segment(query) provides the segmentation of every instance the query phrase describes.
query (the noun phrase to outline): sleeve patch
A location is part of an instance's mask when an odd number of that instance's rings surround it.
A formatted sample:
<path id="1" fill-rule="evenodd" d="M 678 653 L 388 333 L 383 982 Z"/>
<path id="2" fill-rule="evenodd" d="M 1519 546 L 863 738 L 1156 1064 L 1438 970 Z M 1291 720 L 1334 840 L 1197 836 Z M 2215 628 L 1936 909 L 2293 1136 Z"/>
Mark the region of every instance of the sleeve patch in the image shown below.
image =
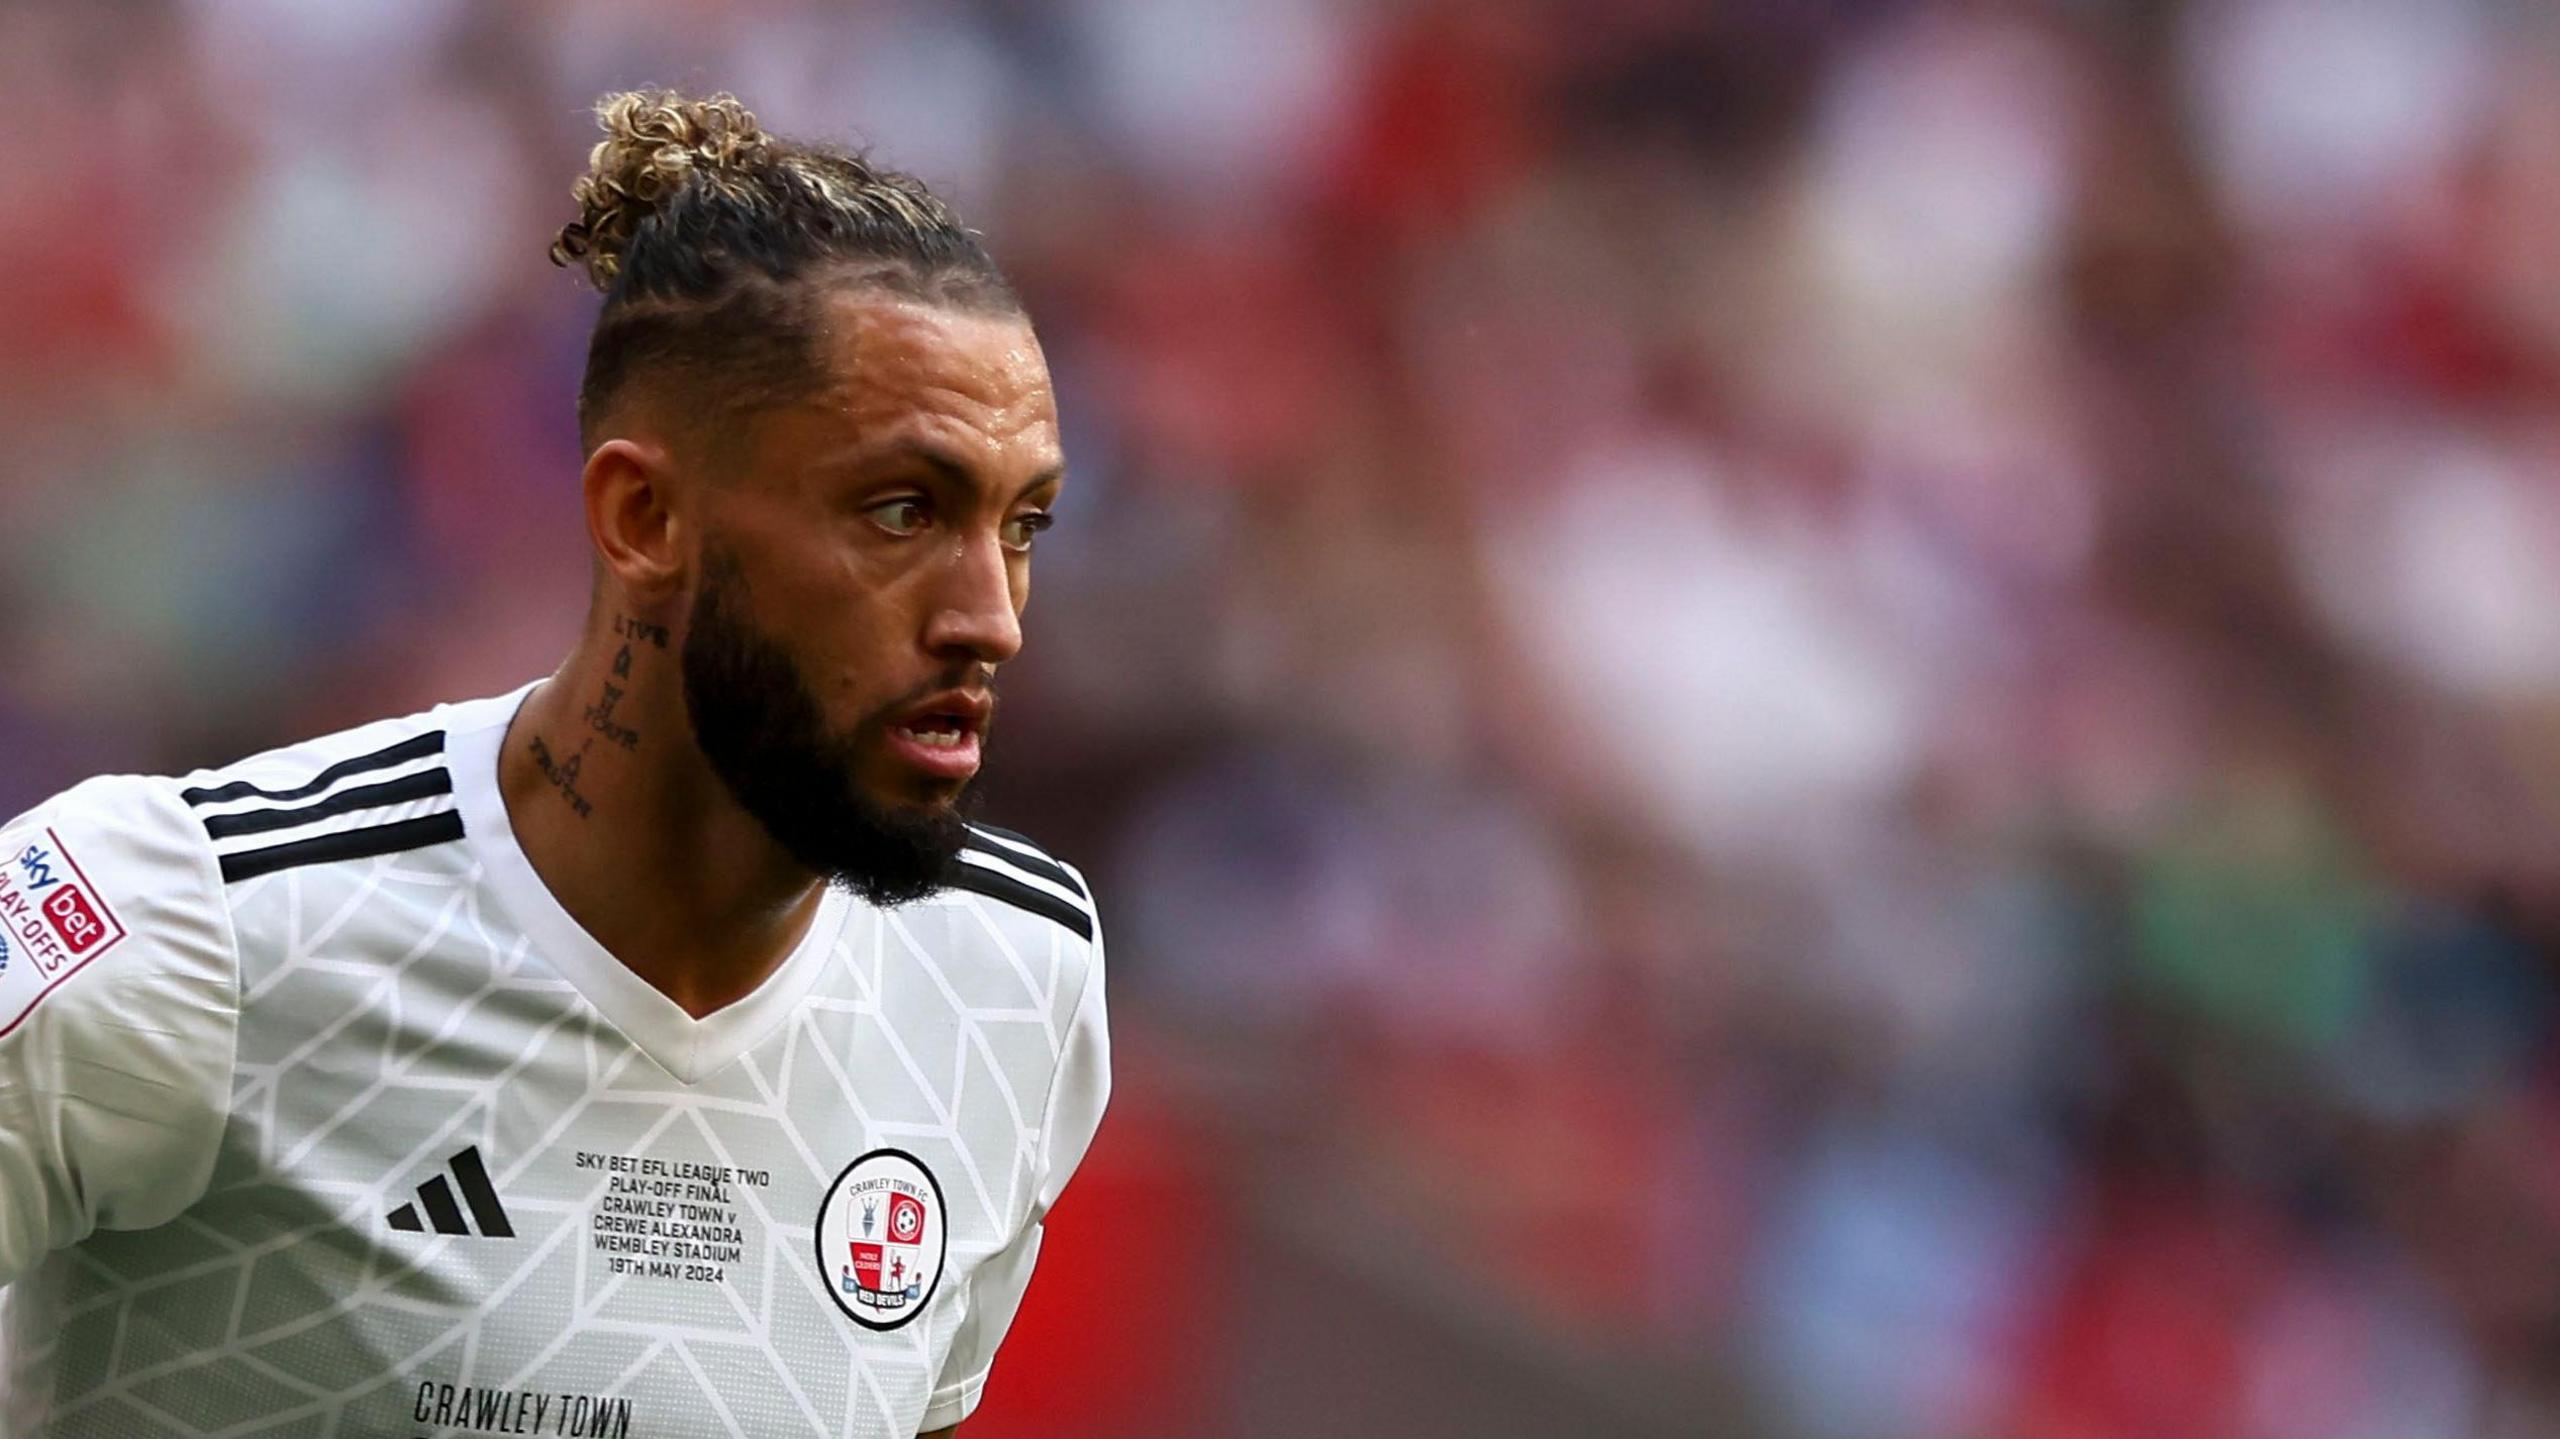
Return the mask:
<path id="1" fill-rule="evenodd" d="M 14 1030 L 54 988 L 128 937 L 126 930 L 54 831 L 11 840 L 0 857 L 0 1038 Z"/>

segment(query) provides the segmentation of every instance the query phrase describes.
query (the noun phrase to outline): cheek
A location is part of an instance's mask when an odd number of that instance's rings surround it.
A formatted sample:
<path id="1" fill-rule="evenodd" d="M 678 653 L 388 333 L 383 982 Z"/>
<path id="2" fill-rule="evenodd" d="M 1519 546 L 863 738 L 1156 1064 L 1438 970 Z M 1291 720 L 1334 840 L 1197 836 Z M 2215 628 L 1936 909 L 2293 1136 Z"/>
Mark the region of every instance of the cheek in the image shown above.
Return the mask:
<path id="1" fill-rule="evenodd" d="M 749 622 L 791 661 L 801 686 L 821 704 L 830 722 L 839 726 L 859 716 L 864 673 L 877 668 L 878 633 L 873 606 L 862 601 L 866 586 L 835 563 L 802 563 L 774 565 L 754 575 L 749 585 Z"/>
<path id="2" fill-rule="evenodd" d="M 903 648 L 912 647 L 899 628 L 919 591 L 912 548 L 867 544 L 838 516 L 773 513 L 727 545 L 746 577 L 744 589 L 750 622 L 790 657 L 802 686 L 818 702 L 830 727 L 842 733 L 865 723 L 898 698 L 905 675 L 900 663 Z"/>
<path id="3" fill-rule="evenodd" d="M 917 583 L 913 567 L 862 567 L 847 568 L 835 582 L 809 592 L 791 623 L 799 625 L 799 648 L 806 657 L 806 681 L 825 699 L 831 719 L 841 727 L 869 721 L 909 697 L 910 691 L 929 677 L 921 662 L 918 641 L 926 586 Z"/>
<path id="4" fill-rule="evenodd" d="M 839 719 L 850 720 L 867 714 L 900 689 L 900 654 L 907 646 L 881 598 L 875 594 L 838 599 L 825 613 L 811 616 L 811 648 L 825 668 L 811 677 L 831 698 Z"/>

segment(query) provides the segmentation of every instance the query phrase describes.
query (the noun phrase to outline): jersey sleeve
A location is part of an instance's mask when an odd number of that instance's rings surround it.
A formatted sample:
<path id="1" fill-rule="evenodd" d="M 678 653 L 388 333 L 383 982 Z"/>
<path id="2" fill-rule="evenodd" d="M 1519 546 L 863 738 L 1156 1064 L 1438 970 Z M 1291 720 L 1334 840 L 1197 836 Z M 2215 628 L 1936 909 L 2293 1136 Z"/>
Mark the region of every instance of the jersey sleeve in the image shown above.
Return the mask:
<path id="1" fill-rule="evenodd" d="M 1009 1330 L 1029 1284 L 1041 1245 L 1044 1220 L 1084 1158 L 1100 1125 L 1112 1089 L 1102 941 L 1098 928 L 1092 942 L 1088 975 L 1066 1033 L 1042 1131 L 1041 1178 L 1026 1219 L 1007 1246 L 983 1262 L 972 1275 L 964 1317 L 921 1428 L 928 1434 L 963 1422 L 979 1407 L 997 1350 Z"/>
<path id="2" fill-rule="evenodd" d="M 99 1229 L 141 1229 L 165 1223 L 200 1197 L 209 1181 L 228 1113 L 238 1016 L 238 956 L 218 866 L 204 831 L 171 786 L 156 780 L 120 777 L 91 781 L 0 827 L 0 1286 L 12 1282 L 50 1252 L 77 1243 Z"/>

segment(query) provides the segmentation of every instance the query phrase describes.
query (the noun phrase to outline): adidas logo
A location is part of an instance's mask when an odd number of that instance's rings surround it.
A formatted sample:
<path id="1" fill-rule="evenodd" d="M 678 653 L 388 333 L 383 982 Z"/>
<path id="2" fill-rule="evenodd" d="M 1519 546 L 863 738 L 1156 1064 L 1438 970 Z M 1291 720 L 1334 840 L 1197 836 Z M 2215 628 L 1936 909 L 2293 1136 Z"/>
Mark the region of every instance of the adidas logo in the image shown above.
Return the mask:
<path id="1" fill-rule="evenodd" d="M 480 1237 L 502 1239 L 515 1238 L 513 1225 L 493 1186 L 476 1145 L 453 1156 L 447 1163 Z M 446 1176 L 438 1173 L 418 1188 L 416 1204 L 403 1204 L 386 1218 L 390 1226 L 399 1232 L 420 1233 L 431 1227 L 437 1235 L 474 1236 Z M 421 1223 L 420 1210 L 424 1209 L 425 1223 Z"/>

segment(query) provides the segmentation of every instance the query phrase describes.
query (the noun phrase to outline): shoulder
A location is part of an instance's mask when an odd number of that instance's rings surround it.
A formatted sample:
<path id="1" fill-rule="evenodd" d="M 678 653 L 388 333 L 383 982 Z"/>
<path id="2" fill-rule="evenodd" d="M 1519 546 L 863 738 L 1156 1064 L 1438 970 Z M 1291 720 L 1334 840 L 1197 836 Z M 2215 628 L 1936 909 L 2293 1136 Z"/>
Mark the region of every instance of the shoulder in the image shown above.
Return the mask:
<path id="1" fill-rule="evenodd" d="M 1099 947 L 1100 921 L 1091 888 L 1079 870 L 1022 834 L 988 825 L 969 824 L 962 848 L 943 876 L 946 889 L 1055 926 L 1088 946 Z"/>
<path id="2" fill-rule="evenodd" d="M 1041 989 L 1058 1008 L 1059 1024 L 1099 1024 L 1103 1002 L 1103 930 L 1092 886 L 1075 866 L 1020 833 L 988 825 L 970 824 L 962 848 L 945 871 L 942 903 L 955 914 L 957 935 L 981 939 L 984 952 L 1000 951 L 1010 967 L 1046 970 Z"/>
<path id="3" fill-rule="evenodd" d="M 236 884 L 299 866 L 375 857 L 460 840 L 464 835 L 446 743 L 471 707 L 450 705 L 426 713 L 377 722 L 259 754 L 220 768 L 200 770 L 174 783 L 177 794 L 212 851 L 223 883 Z"/>
<path id="4" fill-rule="evenodd" d="M 215 863 L 205 836 L 171 781 L 154 777 L 110 776 L 89 780 L 0 825 L 0 1033 L 9 1032 L 49 995 L 92 966 L 103 966 L 120 980 L 147 984 L 175 967 L 202 981 L 225 978 L 232 946 Z"/>
<path id="5" fill-rule="evenodd" d="M 212 1023 L 217 1011 L 235 1012 L 241 961 L 235 886 L 295 865 L 387 853 L 461 836 L 451 773 L 443 758 L 447 732 L 475 715 L 472 705 L 459 705 L 362 726 L 178 777 L 112 776 L 91 779 L 0 825 L 0 1037 L 39 1018 L 57 1033 L 94 1009 L 98 1022 L 126 1028 L 181 1010 Z"/>
<path id="6" fill-rule="evenodd" d="M 0 825 L 0 1090 L 14 1074 L 47 1094 L 70 1095 L 143 1124 L 194 1119 L 196 1107 L 215 1108 L 226 1091 L 231 1039 L 237 1016 L 238 948 L 211 847 L 170 780 L 115 775 L 90 780 Z"/>
<path id="7" fill-rule="evenodd" d="M 228 1115 L 239 996 L 237 947 L 211 849 L 169 780 L 121 776 L 90 780 L 0 825 L 0 1190 L 0 1283 L 44 1252 L 81 1239 L 97 1227 L 134 1228 L 164 1222 L 201 1192 Z"/>
<path id="8" fill-rule="evenodd" d="M 1112 1087 L 1108 1015 L 1101 925 L 1091 886 L 1077 869 L 1019 832 L 972 824 L 969 837 L 946 876 L 950 892 L 981 913 L 984 926 L 1027 938 L 1012 945 L 1024 971 L 1038 972 L 1044 960 L 1049 969 L 1041 986 L 1056 1042 L 1042 1123 L 1044 1176 L 1033 1214 L 1045 1213 L 1079 1163 L 1102 1118 Z"/>
<path id="9" fill-rule="evenodd" d="M 286 867 L 406 848 L 460 834 L 451 774 L 444 762 L 445 721 L 459 706 L 367 725 L 178 777 L 114 775 L 88 780 L 0 826 L 0 1034 L 37 1008 L 142 1002 L 145 990 L 204 995 L 235 985 L 239 961 L 231 887 Z"/>

